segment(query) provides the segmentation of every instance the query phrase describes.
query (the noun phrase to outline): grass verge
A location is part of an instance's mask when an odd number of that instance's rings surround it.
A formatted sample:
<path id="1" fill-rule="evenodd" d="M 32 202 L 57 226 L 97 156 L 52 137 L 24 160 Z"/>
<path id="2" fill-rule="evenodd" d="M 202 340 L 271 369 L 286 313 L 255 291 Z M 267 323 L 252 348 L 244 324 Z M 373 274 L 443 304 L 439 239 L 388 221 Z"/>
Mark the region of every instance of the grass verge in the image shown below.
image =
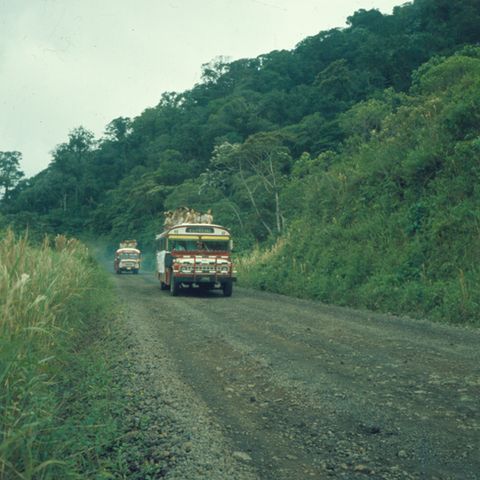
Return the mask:
<path id="1" fill-rule="evenodd" d="M 32 246 L 26 237 L 16 237 L 10 230 L 0 235 L 0 479 L 53 479 L 118 478 L 121 461 L 114 456 L 114 445 L 120 435 L 119 412 L 122 408 L 121 395 L 115 386 L 109 367 L 109 352 L 104 349 L 103 339 L 108 337 L 109 318 L 113 315 L 113 292 L 107 275 L 99 269 L 85 246 L 76 240 L 58 236 L 53 240 L 45 240 L 41 246 Z"/>

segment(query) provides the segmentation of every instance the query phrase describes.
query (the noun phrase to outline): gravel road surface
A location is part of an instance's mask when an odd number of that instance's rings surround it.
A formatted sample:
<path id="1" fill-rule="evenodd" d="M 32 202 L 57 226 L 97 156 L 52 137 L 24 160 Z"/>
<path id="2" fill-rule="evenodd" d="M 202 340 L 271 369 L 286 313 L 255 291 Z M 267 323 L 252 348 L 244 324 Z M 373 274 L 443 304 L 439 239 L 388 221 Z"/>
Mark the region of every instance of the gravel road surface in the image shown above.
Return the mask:
<path id="1" fill-rule="evenodd" d="M 116 373 L 131 402 L 128 415 L 131 479 L 140 465 L 150 465 L 152 478 L 228 480 L 234 479 L 290 480 L 335 478 L 346 479 L 480 479 L 480 332 L 336 307 L 235 287 L 232 298 L 224 298 L 220 292 L 183 291 L 177 298 L 162 290 L 154 275 L 144 273 L 139 275 L 119 275 L 115 280 L 125 307 L 122 324 L 126 354 Z"/>

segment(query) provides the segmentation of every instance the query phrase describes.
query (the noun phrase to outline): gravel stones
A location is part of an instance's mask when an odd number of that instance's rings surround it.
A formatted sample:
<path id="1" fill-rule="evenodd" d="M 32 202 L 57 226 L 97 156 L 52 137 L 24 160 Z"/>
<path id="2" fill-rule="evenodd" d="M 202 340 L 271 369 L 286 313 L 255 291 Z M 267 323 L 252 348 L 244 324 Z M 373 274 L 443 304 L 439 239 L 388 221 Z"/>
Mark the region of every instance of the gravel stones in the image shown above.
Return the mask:
<path id="1" fill-rule="evenodd" d="M 125 432 L 116 447 L 115 455 L 125 462 L 129 480 L 143 480 L 147 478 L 163 478 L 173 480 L 251 480 L 259 478 L 248 464 L 251 460 L 247 453 L 233 451 L 220 428 L 211 417 L 207 408 L 193 393 L 188 385 L 179 377 L 175 367 L 162 349 L 162 344 L 149 330 L 138 325 L 138 309 L 134 315 L 126 307 L 124 317 L 117 320 L 110 341 L 114 344 L 115 358 L 114 376 L 125 400 L 119 419 Z"/>
<path id="2" fill-rule="evenodd" d="M 247 453 L 239 451 L 234 451 L 233 453 L 233 457 L 244 462 L 249 462 L 253 459 Z"/>

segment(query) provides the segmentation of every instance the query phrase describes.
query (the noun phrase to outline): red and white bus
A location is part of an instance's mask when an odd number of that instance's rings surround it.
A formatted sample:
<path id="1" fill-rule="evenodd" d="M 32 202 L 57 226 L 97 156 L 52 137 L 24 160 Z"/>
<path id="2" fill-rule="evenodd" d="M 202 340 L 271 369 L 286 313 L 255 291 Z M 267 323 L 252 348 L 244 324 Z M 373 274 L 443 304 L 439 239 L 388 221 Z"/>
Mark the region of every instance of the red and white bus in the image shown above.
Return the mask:
<path id="1" fill-rule="evenodd" d="M 171 294 L 176 296 L 181 288 L 197 288 L 206 290 L 215 289 L 222 289 L 224 296 L 232 296 L 233 283 L 236 279 L 233 263 L 231 258 L 232 242 L 230 231 L 223 226 L 208 224 L 183 223 L 168 228 L 156 237 L 157 250 L 156 255 L 156 272 L 161 284 L 161 288 L 165 290 L 169 289 Z"/>

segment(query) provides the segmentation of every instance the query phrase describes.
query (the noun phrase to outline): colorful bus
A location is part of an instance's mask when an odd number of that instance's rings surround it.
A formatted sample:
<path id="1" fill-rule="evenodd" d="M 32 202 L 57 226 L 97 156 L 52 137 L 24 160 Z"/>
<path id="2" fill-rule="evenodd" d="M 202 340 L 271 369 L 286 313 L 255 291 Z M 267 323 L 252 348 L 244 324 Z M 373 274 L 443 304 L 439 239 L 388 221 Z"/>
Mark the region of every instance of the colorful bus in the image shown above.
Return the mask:
<path id="1" fill-rule="evenodd" d="M 163 290 L 170 290 L 171 295 L 175 296 L 183 288 L 196 288 L 205 290 L 222 289 L 224 296 L 228 297 L 232 296 L 233 282 L 236 280 L 234 266 L 231 258 L 232 242 L 230 231 L 223 226 L 208 224 L 183 223 L 178 225 L 167 227 L 165 231 L 156 236 L 156 273 Z"/>
<path id="2" fill-rule="evenodd" d="M 140 257 L 141 251 L 137 248 L 137 244 L 136 240 L 125 240 L 119 243 L 119 248 L 115 251 L 114 262 L 114 270 L 117 274 L 121 274 L 123 272 L 130 272 L 134 274 L 138 274 L 140 267 Z"/>

